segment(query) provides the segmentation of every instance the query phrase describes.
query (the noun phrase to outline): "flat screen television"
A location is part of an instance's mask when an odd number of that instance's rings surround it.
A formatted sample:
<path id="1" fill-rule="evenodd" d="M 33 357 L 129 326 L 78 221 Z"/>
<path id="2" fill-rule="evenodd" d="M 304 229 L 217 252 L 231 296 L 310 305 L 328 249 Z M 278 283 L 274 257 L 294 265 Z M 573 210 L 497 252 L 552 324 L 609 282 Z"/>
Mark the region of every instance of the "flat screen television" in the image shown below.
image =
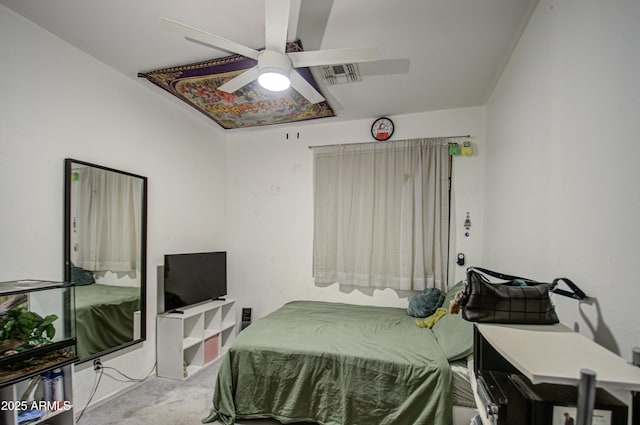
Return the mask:
<path id="1" fill-rule="evenodd" d="M 227 277 L 226 252 L 213 252 L 178 254 L 165 255 L 164 260 L 164 311 L 168 312 L 209 300 L 214 300 L 227 294 Z"/>

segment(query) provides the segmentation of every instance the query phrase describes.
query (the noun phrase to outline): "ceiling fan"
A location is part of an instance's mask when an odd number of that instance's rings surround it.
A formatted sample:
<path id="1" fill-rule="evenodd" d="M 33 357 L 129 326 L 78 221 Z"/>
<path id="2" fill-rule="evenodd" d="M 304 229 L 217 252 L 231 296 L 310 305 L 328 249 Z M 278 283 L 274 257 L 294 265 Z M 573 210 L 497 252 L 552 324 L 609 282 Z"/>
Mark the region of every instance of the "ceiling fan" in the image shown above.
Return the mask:
<path id="1" fill-rule="evenodd" d="M 249 69 L 218 87 L 221 91 L 232 93 L 257 79 L 260 85 L 269 91 L 282 91 L 292 87 L 311 103 L 318 103 L 326 100 L 310 83 L 297 72 L 294 68 L 342 64 L 347 63 L 376 61 L 378 54 L 376 47 L 336 49 L 294 52 L 286 52 L 287 33 L 291 4 L 291 0 L 265 0 L 265 49 L 259 51 L 241 44 L 178 22 L 167 18 L 161 18 L 161 27 L 180 33 L 189 41 L 193 41 L 257 60 L 257 65 Z"/>

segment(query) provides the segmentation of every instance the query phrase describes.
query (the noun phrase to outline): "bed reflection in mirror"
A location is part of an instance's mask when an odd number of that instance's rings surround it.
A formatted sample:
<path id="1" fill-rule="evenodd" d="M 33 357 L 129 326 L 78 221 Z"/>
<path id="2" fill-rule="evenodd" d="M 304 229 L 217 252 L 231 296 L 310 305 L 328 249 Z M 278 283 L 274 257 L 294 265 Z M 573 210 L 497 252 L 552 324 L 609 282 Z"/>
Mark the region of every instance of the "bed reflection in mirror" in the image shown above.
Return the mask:
<path id="1" fill-rule="evenodd" d="M 147 178 L 141 176 L 81 161 L 66 159 L 65 165 L 65 280 L 76 284 L 75 296 L 77 351 L 80 362 L 89 360 L 145 340 L 146 246 L 146 192 Z"/>

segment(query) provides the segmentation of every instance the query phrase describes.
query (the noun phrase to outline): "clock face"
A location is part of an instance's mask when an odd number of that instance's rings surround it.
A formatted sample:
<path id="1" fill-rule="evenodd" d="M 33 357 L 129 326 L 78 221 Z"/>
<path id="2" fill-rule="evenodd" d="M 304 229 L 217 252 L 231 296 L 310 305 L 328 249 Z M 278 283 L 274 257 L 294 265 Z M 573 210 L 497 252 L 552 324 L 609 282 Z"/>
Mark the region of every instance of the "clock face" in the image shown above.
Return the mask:
<path id="1" fill-rule="evenodd" d="M 392 136 L 394 129 L 394 124 L 389 118 L 383 117 L 375 120 L 373 124 L 371 129 L 371 133 L 375 140 L 382 141 L 388 140 Z"/>

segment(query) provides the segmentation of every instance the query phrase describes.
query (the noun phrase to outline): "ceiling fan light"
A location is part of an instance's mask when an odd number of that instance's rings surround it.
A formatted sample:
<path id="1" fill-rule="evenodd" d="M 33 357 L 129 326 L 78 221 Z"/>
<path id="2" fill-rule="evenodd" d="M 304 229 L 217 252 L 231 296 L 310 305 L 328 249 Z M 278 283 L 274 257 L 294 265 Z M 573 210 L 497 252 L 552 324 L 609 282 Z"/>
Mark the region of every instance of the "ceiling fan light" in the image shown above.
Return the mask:
<path id="1" fill-rule="evenodd" d="M 258 77 L 258 81 L 261 86 L 267 90 L 277 92 L 283 91 L 289 88 L 291 84 L 291 82 L 288 75 L 285 75 L 284 73 L 272 70 L 263 70 Z"/>

